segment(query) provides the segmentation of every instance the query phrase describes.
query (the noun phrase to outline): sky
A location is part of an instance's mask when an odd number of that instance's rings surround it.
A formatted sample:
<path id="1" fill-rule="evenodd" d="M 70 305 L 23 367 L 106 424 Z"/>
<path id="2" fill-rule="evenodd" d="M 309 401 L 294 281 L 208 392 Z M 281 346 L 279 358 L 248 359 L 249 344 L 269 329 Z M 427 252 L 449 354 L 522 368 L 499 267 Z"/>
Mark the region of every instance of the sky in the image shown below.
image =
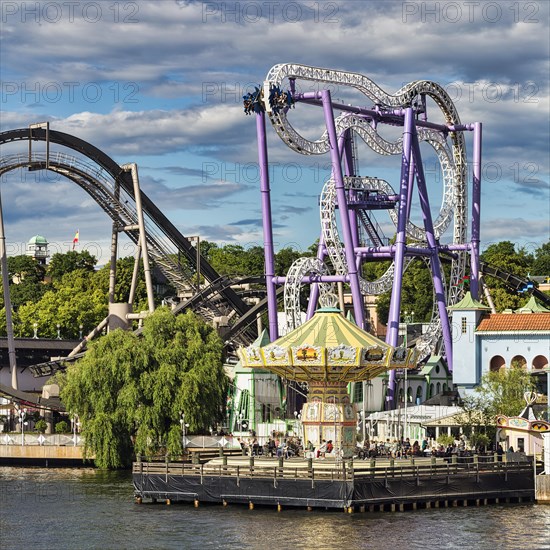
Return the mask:
<path id="1" fill-rule="evenodd" d="M 439 2 L 365 1 L 272 1 L 208 2 L 185 0 L 71 2 L 67 1 L 19 2 L 1 1 L 0 44 L 0 131 L 5 131 L 48 120 L 52 129 L 74 134 L 101 149 L 119 163 L 138 163 L 141 187 L 184 235 L 247 247 L 263 244 L 255 120 L 243 112 L 242 96 L 264 81 L 272 65 L 294 63 L 361 73 L 391 93 L 412 80 L 432 80 L 443 86 L 455 103 L 463 123 L 483 122 L 483 150 L 481 248 L 506 239 L 532 252 L 550 239 L 549 144 L 549 3 L 544 1 Z M 69 250 L 77 228 L 80 235 L 79 249 L 87 249 L 103 263 L 108 260 L 111 222 L 96 203 L 77 186 L 56 174 L 15 170 L 1 177 L 0 185 L 8 254 L 22 253 L 29 238 L 39 233 L 47 238 L 52 252 Z M 328 175 L 329 156 L 303 156 L 290 150 L 268 125 L 268 137 L 275 246 L 306 250 L 320 235 L 318 198 Z M 382 176 L 398 190 L 400 158 L 378 156 L 360 142 L 358 146 L 361 174 Z M 318 139 L 324 131 L 322 110 L 298 104 L 288 116 L 305 135 Z M 442 196 L 441 179 L 429 150 L 425 151 L 432 210 L 436 216 Z M 333 97 L 370 107 L 365 97 L 332 86 Z M 26 152 L 26 143 L 2 145 L 1 156 Z M 395 230 L 383 212 L 378 223 L 389 238 Z M 472 154 L 472 135 L 465 135 L 469 161 Z M 430 109 L 435 121 L 443 121 L 436 107 Z M 122 245 L 121 256 L 132 250 Z M 323 85 L 311 83 L 310 91 Z"/>

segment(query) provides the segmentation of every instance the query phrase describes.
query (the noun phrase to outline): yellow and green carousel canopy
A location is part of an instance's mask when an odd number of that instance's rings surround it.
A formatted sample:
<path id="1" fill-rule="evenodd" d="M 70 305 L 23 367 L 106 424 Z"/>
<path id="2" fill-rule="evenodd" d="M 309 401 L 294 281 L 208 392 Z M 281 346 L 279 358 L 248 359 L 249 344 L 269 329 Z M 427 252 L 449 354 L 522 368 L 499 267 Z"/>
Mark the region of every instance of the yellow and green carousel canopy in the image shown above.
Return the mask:
<path id="1" fill-rule="evenodd" d="M 394 348 L 358 327 L 353 323 L 344 318 L 339 309 L 329 307 L 319 309 L 311 319 L 290 333 L 265 346 L 252 345 L 238 350 L 238 354 L 243 366 L 255 368 L 265 368 L 287 379 L 301 381 L 328 381 L 345 383 L 370 379 L 389 369 L 414 367 L 416 363 L 416 352 L 403 348 Z"/>

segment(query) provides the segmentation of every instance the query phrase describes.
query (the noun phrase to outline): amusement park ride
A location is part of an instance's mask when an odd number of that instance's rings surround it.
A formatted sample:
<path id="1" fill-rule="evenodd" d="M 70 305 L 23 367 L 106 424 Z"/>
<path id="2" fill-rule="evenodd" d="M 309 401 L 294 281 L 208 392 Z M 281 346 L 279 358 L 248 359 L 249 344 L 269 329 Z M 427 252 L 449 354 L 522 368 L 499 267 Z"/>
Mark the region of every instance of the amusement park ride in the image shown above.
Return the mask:
<path id="1" fill-rule="evenodd" d="M 361 330 L 365 328 L 365 296 L 391 291 L 386 345 L 397 349 L 404 270 L 417 257 L 428 263 L 433 283 L 434 313 L 428 329 L 417 342 L 415 356 L 418 362 L 435 352 L 445 356 L 451 371 L 453 362 L 451 330 L 447 308 L 462 299 L 463 280 L 468 270 L 472 297 L 478 298 L 482 267 L 479 260 L 482 123 L 461 124 L 456 108 L 443 88 L 432 81 L 412 81 L 391 95 L 363 75 L 294 64 L 274 65 L 262 86 L 244 98 L 245 112 L 255 117 L 259 152 L 265 259 L 265 290 L 255 291 L 256 305 L 249 305 L 247 292 L 234 287 L 235 281 L 220 276 L 192 245 L 140 189 L 136 165 L 120 165 L 97 148 L 75 136 L 49 129 L 48 123 L 0 133 L 0 176 L 17 168 L 54 171 L 73 181 L 88 193 L 112 219 L 111 284 L 114 284 L 119 232 L 125 232 L 135 244 L 144 261 L 146 277 L 150 277 L 147 266 L 151 258 L 181 296 L 193 296 L 181 300 L 174 313 L 191 308 L 208 321 L 227 324 L 224 338 L 233 349 L 250 344 L 256 336 L 251 326 L 267 307 L 271 343 L 279 338 L 277 322 L 278 300 L 284 291 L 284 305 L 289 333 L 300 326 L 300 296 L 304 285 L 311 285 L 306 320 L 312 319 L 319 304 L 326 305 L 335 292 L 335 284 L 350 286 L 354 321 Z M 266 120 L 267 116 L 277 134 L 288 147 L 303 155 L 330 155 L 331 175 L 320 193 L 320 232 L 317 258 L 299 258 L 284 278 L 275 274 Z M 359 176 L 358 141 L 379 155 L 400 157 L 399 178 L 393 185 L 379 177 Z M 438 215 L 432 218 L 431 195 L 424 168 L 421 146 L 431 148 L 439 163 L 443 185 L 441 206 Z M 293 110 L 321 107 L 319 118 L 326 130 L 316 139 L 310 139 L 295 129 L 290 120 Z M 378 233 L 372 212 L 386 210 L 396 229 L 390 245 Z M 361 272 L 365 262 L 388 261 L 392 264 L 378 280 L 368 281 Z M 469 172 L 466 154 L 465 133 L 473 132 L 473 156 Z M 422 225 L 411 222 L 411 206 L 417 192 Z M 28 151 L 5 154 L 12 144 L 28 142 Z M 468 240 L 468 182 L 471 177 L 471 232 Z M 390 372 L 388 401 L 392 401 L 395 388 L 395 371 Z M 441 263 L 443 257 L 451 263 L 450 277 L 446 281 Z M 331 91 L 336 85 L 346 98 L 346 102 L 332 98 Z M 150 279 L 147 283 L 150 310 L 154 307 Z M 400 133 L 395 140 L 388 139 L 385 127 Z M 447 245 L 440 242 L 445 234 L 452 234 Z M 45 150 L 37 150 L 36 141 L 45 143 Z M 199 268 L 205 284 L 197 284 Z M 301 92 L 301 85 L 319 91 Z M 131 306 L 122 315 L 132 319 Z M 243 282 L 261 282 L 248 277 Z M 0 240 L 5 242 L 2 223 Z M 355 104 L 347 101 L 355 93 Z"/>

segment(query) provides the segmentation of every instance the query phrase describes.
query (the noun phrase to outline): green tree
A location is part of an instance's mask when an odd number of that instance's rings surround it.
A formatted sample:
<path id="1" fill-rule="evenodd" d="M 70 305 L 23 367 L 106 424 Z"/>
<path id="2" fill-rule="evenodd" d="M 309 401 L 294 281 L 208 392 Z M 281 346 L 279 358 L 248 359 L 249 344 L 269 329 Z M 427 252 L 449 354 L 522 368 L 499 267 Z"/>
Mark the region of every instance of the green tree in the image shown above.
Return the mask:
<path id="1" fill-rule="evenodd" d="M 191 311 L 176 317 L 166 308 L 160 308 L 145 321 L 141 338 L 130 332 L 115 330 L 91 345 L 85 357 L 67 370 L 66 381 L 61 390 L 61 397 L 68 410 L 80 416 L 86 456 L 93 454 L 97 465 L 102 468 L 116 468 L 128 466 L 133 458 L 133 453 L 150 454 L 161 452 L 176 454 L 182 452 L 180 415 L 183 411 L 191 433 L 205 431 L 223 417 L 227 381 L 222 364 L 223 343 L 212 328 L 200 320 Z"/>
<path id="2" fill-rule="evenodd" d="M 291 247 L 285 247 L 277 252 L 275 256 L 275 273 L 280 276 L 286 275 L 293 262 L 300 257 L 305 256 L 309 256 L 309 253 L 305 253 L 305 254 L 295 250 Z"/>
<path id="3" fill-rule="evenodd" d="M 95 327 L 100 321 L 106 317 L 108 310 L 106 292 L 97 286 L 94 282 L 95 273 L 84 270 L 78 270 L 69 272 L 62 276 L 61 280 L 55 280 L 52 289 L 47 291 L 36 303 L 30 302 L 20 307 L 18 313 L 18 321 L 15 332 L 20 337 L 33 335 L 33 324 L 37 323 L 39 336 L 53 338 L 57 337 L 57 324 L 60 325 L 61 337 L 66 338 L 76 338 L 79 334 L 79 326 L 82 325 L 85 333 Z"/>
<path id="4" fill-rule="evenodd" d="M 64 274 L 77 270 L 83 270 L 93 272 L 97 261 L 97 259 L 86 250 L 81 251 L 83 252 L 73 251 L 69 251 L 66 253 L 57 253 L 52 256 L 48 265 L 47 274 L 54 280 L 62 278 Z"/>
<path id="5" fill-rule="evenodd" d="M 493 441 L 496 433 L 496 416 L 500 414 L 508 416 L 516 416 L 522 411 L 526 404 L 524 397 L 525 393 L 534 389 L 534 385 L 530 373 L 523 369 L 514 367 L 486 373 L 482 378 L 480 383 L 471 395 L 465 397 L 461 406 L 462 410 L 460 421 L 464 432 L 468 437 L 473 433 L 483 433 Z"/>
<path id="6" fill-rule="evenodd" d="M 493 267 L 498 268 L 512 274 L 523 278 L 527 276 L 531 269 L 533 264 L 533 256 L 527 253 L 526 249 L 521 247 L 516 250 L 515 244 L 509 241 L 504 241 L 491 245 L 481 254 L 481 260 Z M 505 283 L 493 277 L 487 276 L 484 281 L 488 286 L 497 311 L 502 311 L 506 309 L 516 309 L 520 307 L 524 301 L 524 298 L 508 288 Z"/>
<path id="7" fill-rule="evenodd" d="M 532 267 L 532 275 L 546 276 L 550 276 L 550 241 L 545 243 L 539 248 L 535 252 L 535 258 Z"/>

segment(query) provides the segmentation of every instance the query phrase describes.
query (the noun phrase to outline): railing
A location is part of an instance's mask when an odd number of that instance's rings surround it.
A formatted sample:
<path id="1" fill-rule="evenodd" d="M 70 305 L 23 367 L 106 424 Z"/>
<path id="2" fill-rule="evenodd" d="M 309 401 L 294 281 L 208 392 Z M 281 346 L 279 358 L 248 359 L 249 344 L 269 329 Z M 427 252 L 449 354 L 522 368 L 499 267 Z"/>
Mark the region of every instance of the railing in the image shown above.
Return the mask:
<path id="1" fill-rule="evenodd" d="M 38 446 L 83 446 L 84 442 L 80 435 L 76 434 L 76 442 L 74 434 L 41 434 L 31 432 L 22 434 L 20 433 L 0 433 L 0 445 Z"/>
<path id="2" fill-rule="evenodd" d="M 495 460 L 464 462 L 426 461 L 417 464 L 405 463 L 395 465 L 387 462 L 381 465 L 355 464 L 351 461 L 343 461 L 333 465 L 303 460 L 298 462 L 284 463 L 284 461 L 274 465 L 272 460 L 263 465 L 260 460 L 246 459 L 249 463 L 227 463 L 226 456 L 221 463 L 192 464 L 183 462 L 146 462 L 138 461 L 133 464 L 133 474 L 160 475 L 201 476 L 232 477 L 237 479 L 244 478 L 271 478 L 276 482 L 277 478 L 296 479 L 351 481 L 408 478 L 424 478 L 428 477 L 465 475 L 478 477 L 490 473 L 500 473 L 506 478 L 508 474 L 533 471 L 532 456 L 530 460 L 516 461 L 505 461 Z"/>

